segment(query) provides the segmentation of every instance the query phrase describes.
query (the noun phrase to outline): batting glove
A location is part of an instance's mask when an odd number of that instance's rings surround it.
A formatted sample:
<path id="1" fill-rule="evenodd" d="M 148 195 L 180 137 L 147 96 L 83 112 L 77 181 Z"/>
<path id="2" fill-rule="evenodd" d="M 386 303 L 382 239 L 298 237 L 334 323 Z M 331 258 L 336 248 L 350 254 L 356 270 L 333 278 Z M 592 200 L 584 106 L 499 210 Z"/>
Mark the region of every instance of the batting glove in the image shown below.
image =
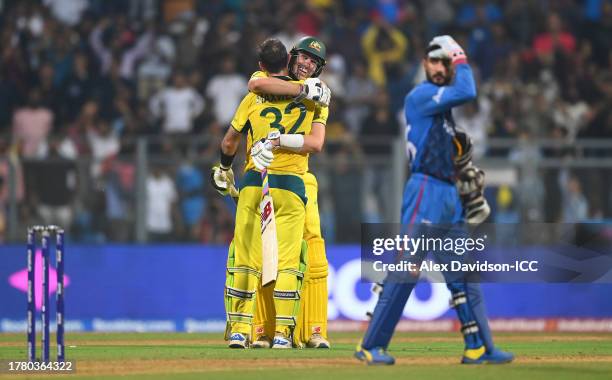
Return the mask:
<path id="1" fill-rule="evenodd" d="M 325 107 L 328 107 L 331 101 L 331 90 L 326 84 L 322 82 L 323 88 L 323 93 L 319 104 Z"/>
<path id="2" fill-rule="evenodd" d="M 320 105 L 327 107 L 331 99 L 331 92 L 327 86 L 318 78 L 309 78 L 304 81 L 301 92 L 298 96 L 294 98 L 294 101 L 299 102 L 305 99 L 311 100 Z"/>
<path id="3" fill-rule="evenodd" d="M 270 166 L 274 158 L 272 151 L 273 147 L 272 142 L 266 139 L 262 139 L 254 144 L 251 150 L 251 158 L 253 162 L 257 169 L 263 170 Z"/>
<path id="4" fill-rule="evenodd" d="M 235 198 L 238 198 L 239 193 L 235 185 L 234 175 L 231 167 L 225 168 L 220 165 L 216 165 L 212 167 L 211 176 L 211 181 L 213 186 L 216 190 L 219 193 L 223 196 L 229 195 Z"/>
<path id="5" fill-rule="evenodd" d="M 437 36 L 431 41 L 430 45 L 436 45 L 440 46 L 441 53 L 437 50 L 430 52 L 429 55 L 431 57 L 452 59 L 450 60 L 454 63 L 461 63 L 466 61 L 467 57 L 464 51 L 461 47 L 451 36 L 447 35 Z"/>

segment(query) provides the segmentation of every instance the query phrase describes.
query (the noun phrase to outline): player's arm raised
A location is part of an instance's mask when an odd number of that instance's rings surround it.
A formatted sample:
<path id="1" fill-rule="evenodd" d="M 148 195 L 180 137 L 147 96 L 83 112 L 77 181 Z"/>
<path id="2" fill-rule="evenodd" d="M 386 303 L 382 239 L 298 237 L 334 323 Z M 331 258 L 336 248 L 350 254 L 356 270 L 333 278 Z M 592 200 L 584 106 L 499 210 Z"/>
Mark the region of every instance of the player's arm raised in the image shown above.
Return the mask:
<path id="1" fill-rule="evenodd" d="M 432 41 L 434 50 L 429 52 L 427 58 L 436 64 L 443 65 L 447 65 L 447 69 L 455 71 L 454 79 L 453 83 L 442 86 L 431 84 L 419 87 L 411 96 L 407 97 L 407 101 L 412 102 L 412 106 L 419 110 L 426 115 L 433 115 L 447 111 L 454 107 L 475 99 L 477 95 L 476 86 L 472 70 L 467 63 L 467 58 L 463 50 L 451 36 L 438 36 Z"/>
<path id="2" fill-rule="evenodd" d="M 305 99 L 309 99 L 322 106 L 327 107 L 331 99 L 331 91 L 319 78 L 310 78 L 305 80 L 303 84 L 295 83 L 272 77 L 252 76 L 248 83 L 248 87 L 249 91 L 259 94 L 284 95 L 293 96 L 297 103 Z"/>

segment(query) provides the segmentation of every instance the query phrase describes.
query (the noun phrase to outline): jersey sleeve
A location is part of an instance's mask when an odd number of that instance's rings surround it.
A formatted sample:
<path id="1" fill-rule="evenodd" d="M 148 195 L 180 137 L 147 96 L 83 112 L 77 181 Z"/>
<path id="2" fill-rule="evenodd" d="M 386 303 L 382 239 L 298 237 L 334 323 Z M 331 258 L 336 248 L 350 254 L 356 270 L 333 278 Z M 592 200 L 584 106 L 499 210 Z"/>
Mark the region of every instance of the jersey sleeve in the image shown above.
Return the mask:
<path id="1" fill-rule="evenodd" d="M 243 130 L 248 121 L 250 115 L 251 109 L 251 105 L 253 104 L 255 97 L 254 95 L 249 93 L 242 100 L 238 108 L 235 113 L 230 125 L 234 129 L 238 132 L 243 132 Z"/>
<path id="2" fill-rule="evenodd" d="M 416 111 L 425 115 L 432 115 L 445 112 L 456 106 L 460 105 L 476 98 L 476 87 L 472 71 L 468 63 L 455 65 L 456 72 L 454 84 L 445 86 L 437 86 L 428 82 L 420 85 L 407 97 L 407 102 L 411 102 L 411 106 L 416 108 Z"/>
<path id="3" fill-rule="evenodd" d="M 251 75 L 250 79 L 259 78 L 263 78 L 268 77 L 267 73 L 266 73 L 263 71 L 256 71 Z"/>
<path id="4" fill-rule="evenodd" d="M 329 107 L 323 107 L 317 104 L 314 111 L 314 115 L 312 123 L 320 123 L 324 125 L 326 125 L 329 113 Z"/>

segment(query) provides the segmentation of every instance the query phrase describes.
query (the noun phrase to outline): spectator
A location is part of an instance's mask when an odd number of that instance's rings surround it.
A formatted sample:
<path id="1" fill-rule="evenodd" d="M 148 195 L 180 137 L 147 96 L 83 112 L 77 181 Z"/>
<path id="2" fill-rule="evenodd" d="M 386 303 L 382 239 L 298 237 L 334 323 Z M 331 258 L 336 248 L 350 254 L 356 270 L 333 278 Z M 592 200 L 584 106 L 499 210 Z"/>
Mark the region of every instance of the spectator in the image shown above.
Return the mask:
<path id="1" fill-rule="evenodd" d="M 345 119 L 350 132 L 354 134 L 359 134 L 363 125 L 363 121 L 368 115 L 377 90 L 375 83 L 369 77 L 367 73 L 367 68 L 365 62 L 361 61 L 354 62 L 352 73 L 347 80 L 346 89 L 346 95 L 345 99 L 346 103 Z"/>
<path id="2" fill-rule="evenodd" d="M 110 30 L 110 46 L 107 47 L 103 40 L 103 35 L 108 32 L 112 22 L 110 18 L 102 18 L 90 34 L 89 41 L 92 49 L 95 53 L 99 61 L 102 75 L 110 71 L 113 60 L 118 60 L 119 64 L 119 73 L 122 78 L 131 79 L 133 75 L 135 63 L 148 52 L 154 34 L 149 30 L 142 35 L 135 41 L 135 37 L 132 31 L 126 26 L 123 17 L 118 20 L 116 30 Z"/>
<path id="3" fill-rule="evenodd" d="M 204 101 L 201 95 L 187 84 L 187 79 L 183 73 L 178 72 L 173 75 L 172 81 L 172 85 L 160 91 L 150 100 L 149 107 L 151 113 L 156 119 L 163 118 L 162 131 L 169 134 L 188 133 L 193 130 L 193 122 L 195 118 L 201 114 L 204 109 Z"/>
<path id="4" fill-rule="evenodd" d="M 130 144 L 123 143 L 119 154 L 110 157 L 105 160 L 101 167 L 101 173 L 103 182 L 106 224 L 106 235 L 112 241 L 129 242 L 134 228 L 131 228 L 134 217 L 134 195 L 136 170 L 133 159 L 130 155 Z"/>
<path id="5" fill-rule="evenodd" d="M 13 200 L 17 203 L 15 206 L 19 205 L 23 201 L 24 195 L 24 185 L 22 167 L 15 151 L 11 152 L 8 141 L 0 137 L 0 243 L 4 242 L 5 231 L 6 227 L 6 213 L 9 202 Z M 11 185 L 14 186 L 14 199 L 11 199 Z"/>
<path id="6" fill-rule="evenodd" d="M 43 4 L 49 7 L 53 16 L 58 20 L 69 26 L 74 26 L 80 22 L 82 14 L 88 7 L 88 0 L 43 0 Z"/>
<path id="7" fill-rule="evenodd" d="M 382 165 L 371 162 L 391 162 L 391 145 L 399 133 L 399 126 L 394 116 L 391 112 L 387 93 L 381 89 L 376 93 L 372 113 L 365 119 L 363 128 L 360 135 L 362 137 L 361 141 L 365 143 L 362 147 L 363 153 L 372 160 L 366 161 L 363 176 L 363 185 L 365 196 L 364 210 L 369 210 L 366 214 L 367 222 L 374 223 L 384 220 L 383 216 L 392 214 L 390 198 L 389 187 L 385 185 L 391 182 L 390 170 L 387 164 Z"/>
<path id="8" fill-rule="evenodd" d="M 206 206 L 206 200 L 204 197 L 204 179 L 201 172 L 190 160 L 186 159 L 178 169 L 177 174 L 176 182 L 179 195 L 179 203 L 184 231 L 184 238 L 190 241 L 195 241 L 199 240 L 201 224 Z"/>
<path id="9" fill-rule="evenodd" d="M 108 122 L 104 120 L 99 120 L 96 125 L 91 125 L 87 126 L 87 136 L 92 158 L 91 174 L 94 179 L 100 178 L 101 170 L 102 163 L 110 157 L 119 153 L 120 145 L 120 140 L 118 131 L 112 129 Z"/>
<path id="10" fill-rule="evenodd" d="M 300 39 L 306 36 L 306 35 L 298 30 L 298 24 L 296 21 L 296 17 L 293 17 L 284 19 L 283 27 L 280 32 L 272 37 L 277 38 L 284 44 L 289 52 L 297 43 Z"/>
<path id="11" fill-rule="evenodd" d="M 508 185 L 501 185 L 498 190 L 496 197 L 494 218 L 496 238 L 496 243 L 507 247 L 516 245 L 518 229 L 517 228 L 520 224 L 520 216 L 516 209 L 516 203 L 513 198 L 513 191 Z"/>
<path id="12" fill-rule="evenodd" d="M 387 81 L 387 75 L 386 71 L 388 65 L 401 62 L 405 57 L 408 42 L 405 36 L 397 29 L 383 19 L 378 17 L 366 31 L 362 38 L 362 47 L 369 64 L 369 74 L 371 79 L 379 86 L 385 86 Z"/>
<path id="13" fill-rule="evenodd" d="M 77 175 L 75 162 L 62 156 L 59 150 L 61 139 L 57 136 L 52 136 L 49 141 L 49 152 L 45 161 L 39 162 L 31 167 L 35 173 L 29 177 L 34 179 L 34 183 L 30 184 L 37 207 L 38 213 L 43 223 L 47 225 L 58 225 L 68 230 L 71 228 L 73 217 L 73 202 L 76 194 L 77 186 Z"/>
<path id="14" fill-rule="evenodd" d="M 41 151 L 48 136 L 52 129 L 54 117 L 53 112 L 48 108 L 42 105 L 40 89 L 36 88 L 30 91 L 27 104 L 23 107 L 16 110 L 13 117 L 13 123 L 12 130 L 14 142 L 21 146 L 21 153 L 23 157 L 40 157 Z"/>
<path id="15" fill-rule="evenodd" d="M 212 102 L 213 112 L 216 122 L 222 125 L 229 125 L 237 108 L 246 92 L 247 82 L 243 76 L 236 72 L 235 58 L 227 56 L 221 60 L 220 67 L 220 73 L 212 77 L 207 86 L 205 92 L 208 99 Z"/>
<path id="16" fill-rule="evenodd" d="M 13 114 L 14 109 L 17 104 L 17 90 L 12 82 L 6 79 L 2 69 L 0 69 L 0 134 L 5 134 L 9 132 L 4 130 L 7 130 L 11 123 L 11 118 Z"/>
<path id="17" fill-rule="evenodd" d="M 519 137 L 519 144 L 510 153 L 509 160 L 520 168 L 520 179 L 517 190 L 518 199 L 521 209 L 521 221 L 533 222 L 542 220 L 543 213 L 544 185 L 538 169 L 538 162 L 543 158 L 539 148 L 531 139 L 529 133 L 523 131 Z"/>
<path id="18" fill-rule="evenodd" d="M 581 184 L 577 177 L 571 175 L 566 171 L 562 171 L 559 177 L 560 184 L 563 195 L 563 222 L 568 223 L 574 223 L 585 222 L 589 217 L 588 213 L 589 209 L 588 201 L 583 193 Z"/>
<path id="19" fill-rule="evenodd" d="M 152 51 L 146 55 L 140 64 L 137 72 L 138 78 L 138 95 L 140 100 L 146 100 L 163 88 L 171 74 L 172 70 L 172 63 L 175 57 L 176 49 L 170 37 L 166 35 L 161 35 L 154 41 Z"/>
<path id="20" fill-rule="evenodd" d="M 73 122 L 77 116 L 85 102 L 92 97 L 96 79 L 93 77 L 88 56 L 83 52 L 79 52 L 74 56 L 73 69 L 63 86 L 62 102 L 65 106 L 63 112 L 65 120 L 69 123 Z"/>
<path id="21" fill-rule="evenodd" d="M 563 30 L 563 26 L 561 18 L 559 14 L 553 13 L 547 17 L 547 32 L 537 35 L 534 40 L 533 45 L 534 50 L 539 57 L 549 56 L 559 49 L 566 54 L 571 54 L 575 52 L 576 42 L 576 38 L 570 33 Z"/>
<path id="22" fill-rule="evenodd" d="M 363 197 L 361 171 L 362 155 L 358 144 L 350 134 L 345 133 L 345 137 L 340 144 L 333 158 L 335 165 L 332 175 L 332 192 L 334 200 L 334 210 L 336 229 L 336 242 L 348 242 L 353 240 L 353 234 L 359 230 L 362 219 L 362 212 L 361 207 L 356 208 L 356 205 L 362 205 Z"/>
<path id="23" fill-rule="evenodd" d="M 147 196 L 146 208 L 147 214 L 146 219 L 148 236 L 151 241 L 160 242 L 166 242 L 171 240 L 173 236 L 175 203 L 178 200 L 176 188 L 172 180 L 159 166 L 155 166 L 149 175 L 146 182 L 146 198 Z"/>
<path id="24" fill-rule="evenodd" d="M 334 97 L 338 100 L 344 101 L 346 94 L 345 84 L 346 82 L 346 64 L 343 57 L 340 54 L 332 53 L 328 55 L 326 67 L 321 74 L 320 78 L 332 91 Z"/>
<path id="25" fill-rule="evenodd" d="M 476 100 L 457 108 L 455 115 L 456 124 L 467 132 L 473 141 L 473 156 L 474 160 L 479 160 L 485 153 L 487 149 L 487 132 L 491 125 L 491 103 L 486 96 L 481 96 Z"/>

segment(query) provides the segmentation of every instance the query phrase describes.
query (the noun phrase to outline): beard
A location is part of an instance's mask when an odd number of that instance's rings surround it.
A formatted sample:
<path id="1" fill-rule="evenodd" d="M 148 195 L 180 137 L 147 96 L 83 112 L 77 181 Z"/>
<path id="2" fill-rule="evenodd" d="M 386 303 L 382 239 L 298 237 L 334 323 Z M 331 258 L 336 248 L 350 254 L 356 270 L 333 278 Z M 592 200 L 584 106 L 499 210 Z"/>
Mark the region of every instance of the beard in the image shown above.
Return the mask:
<path id="1" fill-rule="evenodd" d="M 443 73 L 435 73 L 432 75 L 428 72 L 426 72 L 426 76 L 428 81 L 438 86 L 444 86 L 450 84 L 452 78 L 452 74 L 449 73 L 446 77 Z"/>

